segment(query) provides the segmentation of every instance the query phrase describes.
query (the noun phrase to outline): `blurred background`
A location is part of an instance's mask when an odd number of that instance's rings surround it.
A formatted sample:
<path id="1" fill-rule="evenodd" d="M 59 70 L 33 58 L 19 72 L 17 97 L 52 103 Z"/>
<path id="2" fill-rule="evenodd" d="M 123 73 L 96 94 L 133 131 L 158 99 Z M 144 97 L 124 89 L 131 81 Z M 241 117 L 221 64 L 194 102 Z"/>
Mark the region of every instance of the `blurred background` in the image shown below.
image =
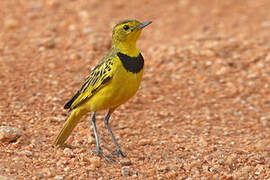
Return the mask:
<path id="1" fill-rule="evenodd" d="M 109 1 L 87 0 L 8 0 L 1 0 L 0 5 L 0 152 L 0 178 L 21 179 L 126 179 L 270 179 L 270 87 L 270 1 L 266 0 L 158 0 L 154 1 L 146 0 L 127 1 L 121 0 Z M 109 50 L 111 43 L 111 34 L 113 26 L 120 21 L 127 19 L 136 19 L 140 21 L 153 20 L 152 24 L 143 31 L 138 46 L 145 58 L 145 72 L 140 91 L 128 102 L 120 107 L 112 118 L 111 125 L 124 152 L 128 154 L 127 158 L 114 157 L 118 163 L 108 163 L 89 150 L 95 148 L 95 141 L 90 126 L 90 116 L 84 118 L 67 142 L 67 146 L 59 149 L 53 149 L 52 144 L 69 113 L 61 108 L 79 87 L 90 71 Z M 115 148 L 103 124 L 104 111 L 98 114 L 98 128 L 102 145 L 111 152 Z"/>

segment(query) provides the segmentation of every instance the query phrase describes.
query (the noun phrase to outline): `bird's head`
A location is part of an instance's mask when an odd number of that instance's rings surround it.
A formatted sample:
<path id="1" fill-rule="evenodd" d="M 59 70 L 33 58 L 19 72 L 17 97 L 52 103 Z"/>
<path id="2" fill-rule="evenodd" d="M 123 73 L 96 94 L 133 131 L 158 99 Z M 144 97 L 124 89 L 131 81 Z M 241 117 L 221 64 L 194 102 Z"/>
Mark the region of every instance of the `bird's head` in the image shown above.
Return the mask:
<path id="1" fill-rule="evenodd" d="M 112 41 L 113 45 L 124 44 L 134 44 L 135 46 L 137 39 L 138 39 L 143 28 L 152 23 L 150 22 L 152 21 L 148 21 L 140 23 L 139 21 L 135 20 L 125 20 L 115 25 L 113 29 Z"/>

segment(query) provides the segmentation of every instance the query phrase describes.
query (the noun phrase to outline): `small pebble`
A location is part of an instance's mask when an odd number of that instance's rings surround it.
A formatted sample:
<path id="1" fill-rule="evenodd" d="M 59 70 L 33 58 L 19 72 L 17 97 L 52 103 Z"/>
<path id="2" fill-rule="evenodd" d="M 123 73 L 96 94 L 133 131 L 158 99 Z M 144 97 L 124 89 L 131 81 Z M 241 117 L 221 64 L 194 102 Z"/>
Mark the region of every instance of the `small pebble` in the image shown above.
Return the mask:
<path id="1" fill-rule="evenodd" d="M 63 171 L 68 172 L 70 169 L 70 167 L 67 167 L 63 169 L 65 170 Z"/>
<path id="2" fill-rule="evenodd" d="M 89 159 L 89 161 L 91 164 L 91 168 L 96 169 L 94 168 L 99 168 L 101 166 L 101 162 L 100 157 L 93 157 Z"/>
<path id="3" fill-rule="evenodd" d="M 270 118 L 265 116 L 264 116 L 260 118 L 260 120 L 263 126 L 266 127 L 270 127 Z"/>
<path id="4" fill-rule="evenodd" d="M 216 72 L 216 75 L 223 75 L 227 72 L 227 68 L 225 67 L 220 67 L 222 68 L 218 68 Z"/>
<path id="5" fill-rule="evenodd" d="M 10 142 L 15 141 L 20 137 L 22 136 L 23 132 L 23 131 L 17 128 L 8 126 L 3 126 L 1 127 L 0 128 L 0 141 L 4 142 L 5 141 Z"/>
<path id="6" fill-rule="evenodd" d="M 126 166 L 122 167 L 121 171 L 123 176 L 130 176 L 131 174 L 129 168 L 129 166 Z"/>
<path id="7" fill-rule="evenodd" d="M 166 143 L 166 141 L 164 140 L 162 141 L 160 141 L 160 145 L 165 145 Z"/>
<path id="8" fill-rule="evenodd" d="M 67 155 L 72 158 L 76 156 L 75 155 L 69 148 L 65 148 L 63 152 Z"/>
<path id="9" fill-rule="evenodd" d="M 58 175 L 54 177 L 54 179 L 59 180 L 63 180 L 65 178 L 62 176 Z"/>
<path id="10" fill-rule="evenodd" d="M 89 134 L 87 137 L 88 137 L 87 140 L 90 144 L 95 144 L 96 142 L 94 137 Z"/>
<path id="11" fill-rule="evenodd" d="M 266 57 L 265 59 L 267 63 L 268 61 L 270 64 L 270 52 Z"/>
<path id="12" fill-rule="evenodd" d="M 4 176 L 0 175 L 0 180 L 15 180 L 15 178 Z"/>
<path id="13" fill-rule="evenodd" d="M 158 171 L 164 173 L 166 173 L 171 169 L 167 166 L 161 166 L 158 170 Z"/>
<path id="14" fill-rule="evenodd" d="M 52 49 L 56 47 L 56 38 L 54 36 L 50 36 L 52 37 L 49 37 L 45 39 L 41 42 L 41 45 L 49 49 Z"/>
<path id="15" fill-rule="evenodd" d="M 76 29 L 76 25 L 75 24 L 71 24 L 70 26 L 69 24 L 68 30 L 71 31 L 75 31 Z"/>
<path id="16" fill-rule="evenodd" d="M 121 159 L 120 162 L 121 165 L 126 166 L 130 166 L 132 164 L 130 160 L 128 159 Z"/>
<path id="17" fill-rule="evenodd" d="M 19 26 L 19 22 L 15 19 L 9 18 L 5 20 L 4 23 L 5 27 L 8 29 L 13 29 L 18 27 Z"/>
<path id="18" fill-rule="evenodd" d="M 147 139 L 142 139 L 141 141 L 140 139 L 139 145 L 141 146 L 150 145 L 151 143 L 151 141 Z"/>
<path id="19" fill-rule="evenodd" d="M 25 149 L 24 154 L 28 157 L 32 156 L 33 153 L 31 151 L 27 150 L 26 151 Z"/>
<path id="20" fill-rule="evenodd" d="M 39 47 L 38 51 L 40 52 L 44 52 L 45 51 L 45 47 L 41 46 L 42 47 Z"/>

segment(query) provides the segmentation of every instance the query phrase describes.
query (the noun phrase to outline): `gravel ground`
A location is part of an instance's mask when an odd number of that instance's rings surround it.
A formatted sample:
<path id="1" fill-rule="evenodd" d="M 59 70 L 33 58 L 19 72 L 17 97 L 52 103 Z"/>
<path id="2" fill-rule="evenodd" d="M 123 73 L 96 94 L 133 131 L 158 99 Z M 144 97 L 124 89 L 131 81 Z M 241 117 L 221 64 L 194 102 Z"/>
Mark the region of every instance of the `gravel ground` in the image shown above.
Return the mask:
<path id="1" fill-rule="evenodd" d="M 138 0 L 127 3 L 123 0 L 106 1 L 40 0 L 0 1 L 0 160 L 0 179 L 112 179 L 266 179 L 270 179 L 270 21 L 270 2 L 266 0 L 228 0 L 224 1 L 210 0 L 193 1 L 189 0 L 164 0 L 148 1 Z M 61 108 L 78 88 L 91 69 L 108 50 L 110 46 L 111 31 L 114 24 L 126 18 L 135 18 L 141 21 L 152 20 L 152 24 L 144 30 L 138 44 L 145 58 L 146 67 L 142 85 L 136 96 L 117 110 L 111 120 L 111 125 L 124 152 L 128 154 L 128 158 L 113 157 L 117 163 L 110 163 L 96 156 L 91 150 L 96 147 L 92 130 L 90 128 L 90 116 L 84 117 L 63 148 L 55 149 L 51 146 L 69 113 Z M 114 146 L 102 120 L 106 112 L 100 112 L 97 117 L 102 146 L 106 149 L 105 153 L 113 150 Z"/>

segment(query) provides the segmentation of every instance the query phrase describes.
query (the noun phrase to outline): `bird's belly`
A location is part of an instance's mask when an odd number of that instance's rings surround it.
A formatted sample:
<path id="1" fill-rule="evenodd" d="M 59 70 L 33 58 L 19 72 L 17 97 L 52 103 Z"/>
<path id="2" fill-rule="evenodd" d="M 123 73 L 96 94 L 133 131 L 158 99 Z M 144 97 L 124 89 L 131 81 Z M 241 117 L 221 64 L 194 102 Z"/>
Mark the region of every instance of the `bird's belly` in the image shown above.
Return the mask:
<path id="1" fill-rule="evenodd" d="M 86 103 L 87 105 L 90 109 L 88 110 L 95 111 L 107 109 L 112 109 L 124 103 L 134 95 L 138 89 L 140 84 L 143 72 L 143 70 L 137 74 L 125 71 L 126 70 L 120 70 L 114 74 L 112 79 L 111 82 L 99 91 Z"/>

